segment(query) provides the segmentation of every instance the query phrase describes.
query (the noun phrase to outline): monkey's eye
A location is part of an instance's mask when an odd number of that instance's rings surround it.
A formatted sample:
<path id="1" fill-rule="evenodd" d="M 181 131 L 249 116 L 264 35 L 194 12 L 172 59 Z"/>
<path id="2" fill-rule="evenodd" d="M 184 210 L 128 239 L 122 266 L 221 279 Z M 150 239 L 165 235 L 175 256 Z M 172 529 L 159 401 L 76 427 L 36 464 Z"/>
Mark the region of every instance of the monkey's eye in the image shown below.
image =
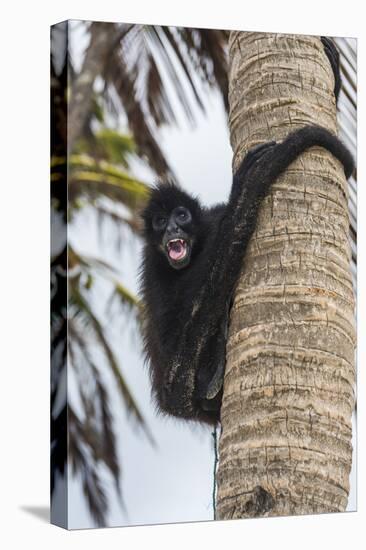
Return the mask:
<path id="1" fill-rule="evenodd" d="M 191 220 L 191 215 L 189 211 L 185 208 L 181 208 L 176 211 L 176 219 L 180 221 L 181 222 L 190 222 Z"/>
<path id="2" fill-rule="evenodd" d="M 167 221 L 167 218 L 163 216 L 155 216 L 153 219 L 153 228 L 159 230 L 163 229 L 166 225 Z"/>

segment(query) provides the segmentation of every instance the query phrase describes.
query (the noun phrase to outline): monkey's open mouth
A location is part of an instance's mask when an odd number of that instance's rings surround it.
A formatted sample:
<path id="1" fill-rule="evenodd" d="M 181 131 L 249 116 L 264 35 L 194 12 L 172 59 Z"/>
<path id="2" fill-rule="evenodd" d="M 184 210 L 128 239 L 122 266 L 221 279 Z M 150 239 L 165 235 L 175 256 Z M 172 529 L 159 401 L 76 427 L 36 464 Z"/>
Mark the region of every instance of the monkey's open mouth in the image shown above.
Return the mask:
<path id="1" fill-rule="evenodd" d="M 183 239 L 172 239 L 167 243 L 167 247 L 169 258 L 173 260 L 174 261 L 180 261 L 182 260 L 186 257 L 187 253 L 187 242 Z"/>

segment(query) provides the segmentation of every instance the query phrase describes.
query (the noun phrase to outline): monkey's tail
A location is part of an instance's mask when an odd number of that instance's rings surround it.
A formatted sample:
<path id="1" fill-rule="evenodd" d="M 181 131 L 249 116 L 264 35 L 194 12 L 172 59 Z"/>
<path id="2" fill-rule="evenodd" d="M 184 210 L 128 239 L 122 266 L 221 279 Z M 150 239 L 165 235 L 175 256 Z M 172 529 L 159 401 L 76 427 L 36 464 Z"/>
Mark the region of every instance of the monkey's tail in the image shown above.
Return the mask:
<path id="1" fill-rule="evenodd" d="M 343 165 L 347 180 L 353 172 L 354 162 L 352 155 L 343 143 L 339 139 L 339 138 L 324 128 L 319 126 L 307 126 L 295 131 L 287 136 L 283 142 L 276 148 L 276 155 L 272 167 L 277 174 L 283 171 L 300 155 L 308 149 L 314 146 L 319 146 L 324 148 L 334 155 Z"/>
<path id="2" fill-rule="evenodd" d="M 329 37 L 321 36 L 321 41 L 323 45 L 325 53 L 327 56 L 333 71 L 335 83 L 334 88 L 334 93 L 337 104 L 339 94 L 341 87 L 340 62 L 339 52 L 333 40 Z"/>

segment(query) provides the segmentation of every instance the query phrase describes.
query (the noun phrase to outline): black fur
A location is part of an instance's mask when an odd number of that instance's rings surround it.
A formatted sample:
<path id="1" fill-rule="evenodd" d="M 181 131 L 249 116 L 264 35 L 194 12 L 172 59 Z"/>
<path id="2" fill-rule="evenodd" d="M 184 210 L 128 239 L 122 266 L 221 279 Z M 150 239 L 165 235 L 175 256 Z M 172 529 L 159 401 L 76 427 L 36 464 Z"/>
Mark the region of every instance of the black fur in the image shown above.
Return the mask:
<path id="1" fill-rule="evenodd" d="M 232 294 L 240 272 L 248 242 L 254 230 L 259 206 L 275 180 L 302 152 L 313 146 L 324 147 L 343 163 L 347 178 L 352 173 L 353 158 L 337 137 L 320 127 L 310 126 L 293 132 L 281 143 L 269 142 L 255 147 L 247 154 L 234 177 L 229 202 L 210 208 L 203 207 L 197 199 L 173 185 L 160 185 L 153 190 L 148 204 L 143 214 L 145 242 L 142 269 L 142 292 L 145 309 L 144 320 L 144 343 L 150 370 L 154 397 L 160 411 L 181 418 L 214 424 L 218 422 L 221 402 L 228 318 Z M 168 259 L 166 244 L 172 235 L 180 239 L 192 239 L 189 263 L 180 269 L 180 263 Z M 192 219 L 181 222 L 174 213 L 181 206 L 189 210 Z M 153 230 L 154 219 L 166 226 Z"/>
<path id="2" fill-rule="evenodd" d="M 327 37 L 322 36 L 321 39 L 324 49 L 329 61 L 333 71 L 335 82 L 334 88 L 334 92 L 335 98 L 337 103 L 340 90 L 341 86 L 340 65 L 340 61 L 339 54 L 338 50 L 333 40 Z"/>

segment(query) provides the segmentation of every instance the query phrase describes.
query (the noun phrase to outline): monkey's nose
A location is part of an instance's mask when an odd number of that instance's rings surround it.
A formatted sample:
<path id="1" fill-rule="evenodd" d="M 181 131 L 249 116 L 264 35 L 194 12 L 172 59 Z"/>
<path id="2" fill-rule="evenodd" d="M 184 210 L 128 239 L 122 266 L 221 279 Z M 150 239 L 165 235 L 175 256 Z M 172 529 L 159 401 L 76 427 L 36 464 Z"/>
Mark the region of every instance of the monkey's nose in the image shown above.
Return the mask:
<path id="1" fill-rule="evenodd" d="M 175 224 L 169 224 L 167 228 L 167 231 L 168 235 L 173 235 L 178 234 L 179 230 L 179 227 Z"/>

